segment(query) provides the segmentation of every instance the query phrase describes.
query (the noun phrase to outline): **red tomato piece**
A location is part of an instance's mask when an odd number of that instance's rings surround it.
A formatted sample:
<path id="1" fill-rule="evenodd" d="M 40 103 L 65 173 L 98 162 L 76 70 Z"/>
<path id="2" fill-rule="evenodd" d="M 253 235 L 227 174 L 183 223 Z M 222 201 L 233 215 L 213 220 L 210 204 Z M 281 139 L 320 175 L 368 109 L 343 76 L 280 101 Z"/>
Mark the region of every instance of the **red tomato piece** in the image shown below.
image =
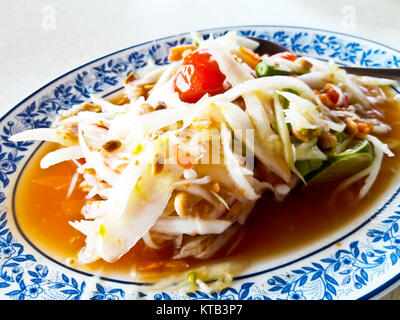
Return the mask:
<path id="1" fill-rule="evenodd" d="M 188 103 L 196 103 L 203 95 L 207 93 L 211 96 L 225 92 L 224 82 L 226 78 L 224 74 L 221 72 L 217 63 L 210 53 L 205 50 L 196 50 L 186 56 L 181 67 L 178 71 L 173 83 L 174 85 L 174 90 L 178 93 L 181 100 Z"/>

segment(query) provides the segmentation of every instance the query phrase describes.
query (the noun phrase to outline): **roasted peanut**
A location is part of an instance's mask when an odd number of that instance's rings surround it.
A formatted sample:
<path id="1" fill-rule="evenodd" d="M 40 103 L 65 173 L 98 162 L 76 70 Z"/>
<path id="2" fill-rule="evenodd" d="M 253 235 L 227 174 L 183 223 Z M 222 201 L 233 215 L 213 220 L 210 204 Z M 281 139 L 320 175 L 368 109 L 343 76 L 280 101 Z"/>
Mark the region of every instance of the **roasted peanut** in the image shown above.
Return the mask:
<path id="1" fill-rule="evenodd" d="M 218 182 L 216 182 L 212 185 L 211 189 L 213 189 L 211 190 L 217 193 L 220 191 L 220 184 L 219 186 Z"/>
<path id="2" fill-rule="evenodd" d="M 156 111 L 164 109 L 168 108 L 167 107 L 166 103 L 162 101 L 159 101 L 156 106 L 155 109 Z"/>
<path id="3" fill-rule="evenodd" d="M 154 111 L 154 107 L 151 105 L 147 103 L 142 104 L 136 111 L 136 114 L 140 116 L 141 115 L 143 115 Z"/>
<path id="4" fill-rule="evenodd" d="M 345 118 L 344 120 L 346 124 L 347 125 L 346 130 L 349 134 L 353 136 L 357 134 L 358 134 L 358 126 L 356 122 L 355 123 L 355 119 L 348 117 L 349 118 Z"/>
<path id="5" fill-rule="evenodd" d="M 109 140 L 102 146 L 104 150 L 106 150 L 108 152 L 112 152 L 118 149 L 123 144 L 118 140 Z"/>
<path id="6" fill-rule="evenodd" d="M 101 106 L 99 105 L 88 103 L 84 103 L 82 106 L 82 111 L 87 111 L 94 112 L 98 113 L 101 112 Z"/>
<path id="7" fill-rule="evenodd" d="M 188 193 L 184 192 L 178 192 L 175 197 L 174 200 L 174 206 L 175 210 L 179 216 L 183 218 L 187 218 L 193 215 L 194 210 L 194 203 L 192 198 Z"/>
<path id="8" fill-rule="evenodd" d="M 301 141 L 306 142 L 309 140 L 308 136 L 307 136 L 303 133 L 297 130 L 294 130 L 292 127 L 292 133 L 297 139 Z"/>
<path id="9" fill-rule="evenodd" d="M 184 58 L 184 54 L 186 55 L 192 51 L 197 49 L 198 48 L 192 45 L 183 45 L 181 46 L 177 46 L 170 49 L 169 52 L 168 59 L 170 62 L 182 60 L 180 59 Z"/>
<path id="10" fill-rule="evenodd" d="M 337 138 L 332 134 L 324 130 L 318 138 L 318 146 L 323 150 L 331 149 L 337 145 Z"/>
<path id="11" fill-rule="evenodd" d="M 312 68 L 313 64 L 309 61 L 303 58 L 299 58 L 295 61 L 299 64 L 307 71 L 308 71 Z"/>

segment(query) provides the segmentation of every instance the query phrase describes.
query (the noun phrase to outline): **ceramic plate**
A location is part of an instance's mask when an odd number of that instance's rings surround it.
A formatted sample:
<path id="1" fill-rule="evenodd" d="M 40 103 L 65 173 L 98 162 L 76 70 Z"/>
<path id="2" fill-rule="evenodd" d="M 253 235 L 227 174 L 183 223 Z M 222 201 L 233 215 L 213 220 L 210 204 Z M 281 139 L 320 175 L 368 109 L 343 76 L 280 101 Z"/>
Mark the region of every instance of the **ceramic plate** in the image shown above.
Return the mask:
<path id="1" fill-rule="evenodd" d="M 18 227 L 13 210 L 13 197 L 17 181 L 23 167 L 38 147 L 39 143 L 25 142 L 14 143 L 7 140 L 11 135 L 26 129 L 49 127 L 54 120 L 58 111 L 67 109 L 88 99 L 91 94 L 106 96 L 120 89 L 124 78 L 133 70 L 146 66 L 149 55 L 159 65 L 168 63 L 167 54 L 170 47 L 190 42 L 189 34 L 181 34 L 131 47 L 95 60 L 65 74 L 36 91 L 2 117 L 0 127 L 0 298 L 5 299 L 211 299 L 366 299 L 379 297 L 397 285 L 400 280 L 400 218 L 398 181 L 384 194 L 370 211 L 342 229 L 318 242 L 275 259 L 258 263 L 233 280 L 232 286 L 219 292 L 204 292 L 200 291 L 184 294 L 172 291 L 156 292 L 147 290 L 146 285 L 120 278 L 98 278 L 58 262 L 39 250 L 23 233 Z M 331 59 L 343 64 L 351 64 L 369 67 L 400 68 L 400 52 L 376 42 L 344 34 L 300 27 L 274 26 L 240 26 L 201 31 L 205 35 L 221 35 L 231 30 L 237 30 L 241 35 L 264 38 L 278 43 L 299 54 L 324 59 Z"/>

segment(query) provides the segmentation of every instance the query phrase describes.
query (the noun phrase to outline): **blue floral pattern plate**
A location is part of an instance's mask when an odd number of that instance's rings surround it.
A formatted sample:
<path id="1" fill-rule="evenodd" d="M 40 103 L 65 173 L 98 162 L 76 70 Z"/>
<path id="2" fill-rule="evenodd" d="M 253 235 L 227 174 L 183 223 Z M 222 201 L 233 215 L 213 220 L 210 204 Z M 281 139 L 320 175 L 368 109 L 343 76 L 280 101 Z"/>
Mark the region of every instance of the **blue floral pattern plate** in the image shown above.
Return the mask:
<path id="1" fill-rule="evenodd" d="M 185 293 L 174 291 L 156 292 L 147 290 L 145 285 L 116 278 L 100 278 L 59 263 L 35 247 L 20 231 L 14 217 L 12 202 L 15 186 L 22 169 L 39 144 L 31 142 L 9 142 L 8 137 L 25 129 L 49 127 L 56 117 L 58 111 L 67 109 L 88 99 L 91 94 L 106 96 L 120 89 L 124 78 L 132 71 L 145 66 L 150 56 L 159 66 L 168 63 L 167 54 L 170 47 L 190 42 L 189 34 L 182 34 L 130 47 L 98 59 L 73 70 L 46 85 L 25 99 L 1 118 L 0 129 L 0 299 L 67 299 L 71 300 L 86 299 L 100 300 L 107 299 L 213 299 L 263 299 L 267 300 L 290 299 L 366 299 L 378 297 L 397 285 L 400 280 L 400 202 L 398 184 L 386 192 L 370 212 L 324 240 L 276 259 L 259 263 L 235 278 L 231 286 L 218 292 L 206 292 L 200 291 Z M 244 36 L 253 36 L 267 39 L 278 43 L 297 53 L 323 59 L 332 59 L 340 63 L 371 67 L 400 68 L 400 52 L 376 42 L 344 34 L 308 28 L 280 26 L 242 26 L 201 31 L 206 37 L 212 33 L 217 36 L 234 29 Z"/>

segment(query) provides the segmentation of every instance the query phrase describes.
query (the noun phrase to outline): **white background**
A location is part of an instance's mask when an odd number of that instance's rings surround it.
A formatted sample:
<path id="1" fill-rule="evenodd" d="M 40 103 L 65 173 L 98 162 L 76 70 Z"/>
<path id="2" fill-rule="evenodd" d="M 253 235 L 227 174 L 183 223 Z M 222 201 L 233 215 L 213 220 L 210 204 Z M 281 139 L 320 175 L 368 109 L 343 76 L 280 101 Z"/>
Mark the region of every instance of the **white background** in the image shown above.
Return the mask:
<path id="1" fill-rule="evenodd" d="M 400 18 L 400 0 L 336 0 L 332 1 L 316 0 L 276 0 L 272 1 L 242 0 L 72 0 L 0 0 L 0 116 L 28 95 L 56 77 L 80 65 L 117 50 L 143 42 L 178 33 L 223 26 L 260 24 L 306 26 L 353 34 L 380 42 L 400 50 Z M 400 299 L 400 290 L 396 289 L 396 294 L 390 294 L 387 298 Z"/>

